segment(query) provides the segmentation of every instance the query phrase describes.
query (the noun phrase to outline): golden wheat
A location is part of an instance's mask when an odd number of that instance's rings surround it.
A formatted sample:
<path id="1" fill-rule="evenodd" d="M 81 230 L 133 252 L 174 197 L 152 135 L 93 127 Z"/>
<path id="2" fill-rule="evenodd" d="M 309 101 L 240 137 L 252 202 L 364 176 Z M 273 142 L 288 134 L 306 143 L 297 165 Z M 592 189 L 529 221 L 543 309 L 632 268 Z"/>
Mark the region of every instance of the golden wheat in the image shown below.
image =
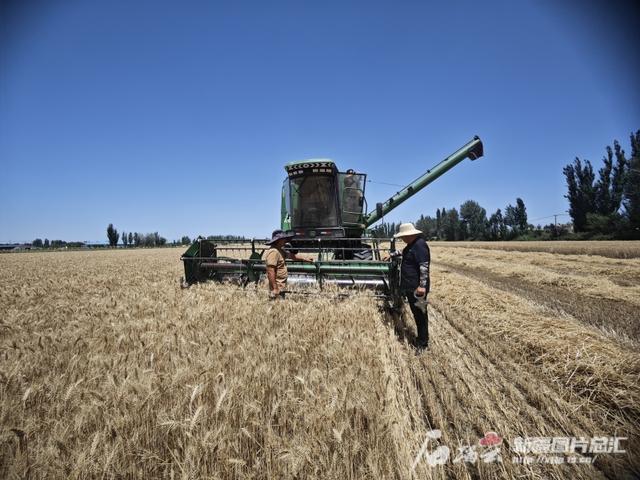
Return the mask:
<path id="1" fill-rule="evenodd" d="M 557 254 L 582 255 L 594 255 L 612 258 L 640 258 L 640 241 L 620 241 L 612 240 L 610 241 L 509 241 L 505 242 L 501 241 L 483 242 L 474 241 L 448 242 L 433 242 L 434 245 L 444 245 L 452 247 L 464 247 L 480 249 L 513 251 L 530 252 L 544 252 Z"/>
<path id="2" fill-rule="evenodd" d="M 634 341 L 611 335 L 573 315 L 572 309 L 553 308 L 521 293 L 498 288 L 516 272 L 497 268 L 505 260 L 488 251 L 459 255 L 435 245 L 431 313 L 432 349 L 419 357 L 394 332 L 393 322 L 365 295 L 345 299 L 305 297 L 270 303 L 265 290 L 204 283 L 181 291 L 179 251 L 172 249 L 92 252 L 64 252 L 0 256 L 0 477 L 5 478 L 459 478 L 572 478 L 633 477 L 637 472 L 640 390 L 640 361 Z M 441 445 L 448 445 L 454 458 L 460 445 L 476 443 L 485 432 L 496 431 L 506 440 L 518 436 L 579 436 L 612 435 L 629 437 L 626 454 L 599 456 L 593 465 L 515 465 L 504 448 L 502 463 L 454 463 L 433 467 L 417 455 L 432 429 L 442 430 Z M 551 278 L 573 262 L 587 278 L 591 267 L 600 275 L 607 266 L 565 258 L 548 269 L 517 255 L 511 259 L 529 273 Z M 632 295 L 606 292 L 611 301 L 635 303 Z M 618 267 L 634 278 L 635 264 L 626 259 Z M 585 286 L 572 277 L 566 291 Z M 404 315 L 409 337 L 414 326 L 410 315 Z M 541 281 L 531 282 L 531 289 L 552 287 Z M 490 284 L 480 279 L 487 274 L 496 275 Z"/>

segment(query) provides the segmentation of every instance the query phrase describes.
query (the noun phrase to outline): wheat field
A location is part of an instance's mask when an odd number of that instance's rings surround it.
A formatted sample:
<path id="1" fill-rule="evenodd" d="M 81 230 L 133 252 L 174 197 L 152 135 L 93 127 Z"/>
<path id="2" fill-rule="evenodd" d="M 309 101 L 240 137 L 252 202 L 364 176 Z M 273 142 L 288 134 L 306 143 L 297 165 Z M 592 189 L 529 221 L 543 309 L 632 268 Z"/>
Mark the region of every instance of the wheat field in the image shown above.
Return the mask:
<path id="1" fill-rule="evenodd" d="M 566 241 L 488 241 L 484 242 L 480 241 L 467 242 L 463 241 L 457 242 L 436 242 L 435 245 L 445 245 L 449 247 L 468 247 L 478 249 L 484 249 L 529 252 L 542 252 L 562 254 L 594 255 L 612 258 L 640 258 L 640 241 L 617 241 L 613 240 L 599 241 Z"/>
<path id="2" fill-rule="evenodd" d="M 364 294 L 348 298 L 302 297 L 269 303 L 265 288 L 241 288 L 209 283 L 180 290 L 180 251 L 175 249 L 0 254 L 0 478 L 167 478 L 171 479 L 318 478 L 328 479 L 633 478 L 640 476 L 640 356 L 639 352 L 640 258 L 531 251 L 491 250 L 471 244 L 433 244 L 432 291 L 429 304 L 431 350 L 416 356 L 409 343 L 415 327 L 408 311 L 399 320 L 388 315 Z M 580 454 L 575 464 L 518 463 L 514 447 L 524 437 L 601 437 L 624 437 L 624 453 Z M 496 432 L 504 442 L 494 449 L 477 445 L 487 432 Z M 477 458 L 462 458 L 464 446 L 474 446 Z M 433 459 L 448 448 L 450 457 L 439 464 Z"/>

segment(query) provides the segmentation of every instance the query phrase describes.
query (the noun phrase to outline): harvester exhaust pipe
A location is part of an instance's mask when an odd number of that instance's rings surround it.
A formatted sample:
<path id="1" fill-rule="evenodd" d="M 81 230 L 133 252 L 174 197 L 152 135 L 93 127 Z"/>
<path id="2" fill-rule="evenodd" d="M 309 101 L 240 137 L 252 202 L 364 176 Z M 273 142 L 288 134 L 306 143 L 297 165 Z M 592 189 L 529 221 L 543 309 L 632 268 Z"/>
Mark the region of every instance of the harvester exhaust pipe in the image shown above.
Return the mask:
<path id="1" fill-rule="evenodd" d="M 475 136 L 471 141 L 430 169 L 427 172 L 405 187 L 382 204 L 377 204 L 375 210 L 366 215 L 365 220 L 366 228 L 370 226 L 381 219 L 385 215 L 412 196 L 424 188 L 463 160 L 467 158 L 475 160 L 483 156 L 483 144 L 479 137 Z"/>

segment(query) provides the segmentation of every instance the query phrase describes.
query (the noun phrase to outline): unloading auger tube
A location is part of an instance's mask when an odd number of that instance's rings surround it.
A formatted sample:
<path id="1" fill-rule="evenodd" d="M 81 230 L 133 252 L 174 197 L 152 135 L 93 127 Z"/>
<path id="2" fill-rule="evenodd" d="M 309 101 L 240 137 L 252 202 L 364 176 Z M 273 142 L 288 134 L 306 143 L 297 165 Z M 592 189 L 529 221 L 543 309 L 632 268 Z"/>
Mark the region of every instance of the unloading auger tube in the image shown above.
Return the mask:
<path id="1" fill-rule="evenodd" d="M 289 249 L 302 256 L 313 259 L 313 263 L 287 261 L 288 273 L 288 288 L 291 293 L 309 294 L 315 291 L 327 290 L 329 285 L 350 289 L 367 289 L 376 297 L 384 299 L 388 306 L 395 308 L 401 306 L 399 258 L 390 254 L 396 250 L 395 240 L 370 238 L 366 230 L 395 208 L 465 159 L 475 160 L 483 155 L 483 144 L 476 135 L 472 140 L 429 170 L 384 202 L 378 203 L 373 211 L 367 213 L 364 192 L 366 174 L 352 171 L 339 172 L 334 162 L 327 159 L 314 159 L 288 163 L 285 167 L 287 175 L 282 188 L 281 228 L 290 232 L 293 236 Z M 198 237 L 182 256 L 185 268 L 184 286 L 209 280 L 233 282 L 243 286 L 258 282 L 265 277 L 266 267 L 262 254 L 268 248 L 266 239 L 236 240 L 221 240 Z"/>
<path id="2" fill-rule="evenodd" d="M 384 216 L 451 169 L 467 158 L 471 160 L 476 160 L 484 155 L 482 142 L 478 136 L 474 136 L 472 140 L 436 165 L 384 202 L 376 204 L 376 209 L 365 216 L 365 227 L 369 227 L 378 221 Z"/>

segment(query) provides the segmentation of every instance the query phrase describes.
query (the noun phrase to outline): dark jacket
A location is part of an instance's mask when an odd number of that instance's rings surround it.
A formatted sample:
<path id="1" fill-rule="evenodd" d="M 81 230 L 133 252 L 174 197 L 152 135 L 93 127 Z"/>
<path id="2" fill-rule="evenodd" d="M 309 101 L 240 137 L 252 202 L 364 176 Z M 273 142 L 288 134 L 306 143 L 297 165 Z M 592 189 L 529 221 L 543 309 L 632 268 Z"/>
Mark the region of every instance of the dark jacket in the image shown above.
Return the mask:
<path id="1" fill-rule="evenodd" d="M 402 252 L 401 277 L 400 286 L 402 290 L 414 290 L 419 287 L 424 287 L 429 293 L 430 283 L 429 279 L 430 257 L 429 247 L 423 238 L 419 237 L 404 248 Z"/>

